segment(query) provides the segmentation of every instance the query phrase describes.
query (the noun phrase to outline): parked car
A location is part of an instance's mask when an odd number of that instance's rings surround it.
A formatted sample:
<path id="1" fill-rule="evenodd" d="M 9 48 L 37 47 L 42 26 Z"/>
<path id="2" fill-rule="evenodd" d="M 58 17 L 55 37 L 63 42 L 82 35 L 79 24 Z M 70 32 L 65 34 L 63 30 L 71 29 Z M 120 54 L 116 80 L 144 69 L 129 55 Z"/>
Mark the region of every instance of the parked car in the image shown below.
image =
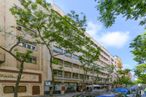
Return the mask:
<path id="1" fill-rule="evenodd" d="M 111 93 L 97 94 L 91 94 L 86 93 L 82 94 L 75 95 L 72 97 L 125 97 L 120 95 L 122 94 L 115 93 Z"/>
<path id="2" fill-rule="evenodd" d="M 127 88 L 123 87 L 121 87 L 113 89 L 113 92 L 118 93 L 119 93 L 123 96 L 121 97 L 137 97 L 138 94 L 135 92 L 131 92 L 131 90 Z"/>
<path id="3" fill-rule="evenodd" d="M 100 93 L 106 92 L 105 86 L 103 85 L 87 85 L 85 91 L 88 92 L 97 92 L 95 93 L 100 92 L 102 92 Z"/>

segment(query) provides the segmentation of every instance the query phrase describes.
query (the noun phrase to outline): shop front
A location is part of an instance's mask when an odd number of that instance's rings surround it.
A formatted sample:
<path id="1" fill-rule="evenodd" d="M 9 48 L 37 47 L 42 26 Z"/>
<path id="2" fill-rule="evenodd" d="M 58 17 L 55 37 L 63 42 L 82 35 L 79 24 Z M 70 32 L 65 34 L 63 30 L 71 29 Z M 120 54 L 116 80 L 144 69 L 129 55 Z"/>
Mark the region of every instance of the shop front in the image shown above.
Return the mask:
<path id="1" fill-rule="evenodd" d="M 24 72 L 22 75 L 21 80 L 19 85 L 18 94 L 20 96 L 36 95 L 42 95 L 42 82 L 41 73 Z M 18 75 L 18 71 L 12 70 L 10 70 L 0 69 L 0 97 L 13 97 L 14 89 L 16 81 Z"/>

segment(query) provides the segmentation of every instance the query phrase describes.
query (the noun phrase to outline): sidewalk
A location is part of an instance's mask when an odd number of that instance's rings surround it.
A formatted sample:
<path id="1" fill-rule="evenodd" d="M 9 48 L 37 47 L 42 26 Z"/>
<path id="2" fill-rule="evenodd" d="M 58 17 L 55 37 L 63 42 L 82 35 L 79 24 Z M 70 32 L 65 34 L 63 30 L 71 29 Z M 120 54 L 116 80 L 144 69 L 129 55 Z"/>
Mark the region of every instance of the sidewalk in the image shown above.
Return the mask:
<path id="1" fill-rule="evenodd" d="M 140 96 L 142 97 L 146 97 L 145 95 Z"/>
<path id="2" fill-rule="evenodd" d="M 75 95 L 79 94 L 81 93 L 69 93 L 65 94 L 60 94 L 54 96 L 56 97 L 71 97 Z"/>
<path id="3" fill-rule="evenodd" d="M 52 96 L 47 95 L 41 96 L 26 96 L 29 97 L 71 97 L 75 95 L 80 94 L 80 92 L 75 92 L 77 93 L 72 93 L 60 94 L 55 94 Z M 26 97 L 25 95 L 24 97 Z"/>

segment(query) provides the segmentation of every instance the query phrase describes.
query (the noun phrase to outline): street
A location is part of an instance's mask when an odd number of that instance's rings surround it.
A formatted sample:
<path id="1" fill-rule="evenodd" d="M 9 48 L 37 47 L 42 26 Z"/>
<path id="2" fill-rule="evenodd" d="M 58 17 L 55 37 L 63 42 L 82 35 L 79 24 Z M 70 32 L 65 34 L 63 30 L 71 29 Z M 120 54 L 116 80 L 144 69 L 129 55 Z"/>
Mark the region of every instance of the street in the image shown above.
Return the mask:
<path id="1" fill-rule="evenodd" d="M 79 93 L 68 93 L 66 94 L 55 94 L 52 96 L 47 95 L 41 96 L 26 96 L 29 97 L 72 97 L 74 95 L 81 94 Z M 25 96 L 24 96 L 22 97 L 27 97 Z"/>

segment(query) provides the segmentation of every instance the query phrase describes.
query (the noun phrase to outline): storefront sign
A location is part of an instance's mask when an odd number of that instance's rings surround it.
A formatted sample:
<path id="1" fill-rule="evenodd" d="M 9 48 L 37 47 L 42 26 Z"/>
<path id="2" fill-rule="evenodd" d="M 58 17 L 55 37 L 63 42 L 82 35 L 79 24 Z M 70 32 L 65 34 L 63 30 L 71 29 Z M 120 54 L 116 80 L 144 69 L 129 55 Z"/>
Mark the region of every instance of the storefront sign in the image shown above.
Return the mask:
<path id="1" fill-rule="evenodd" d="M 8 70 L 1 70 L 0 68 L 0 82 L 15 82 L 17 78 L 18 74 L 18 71 Z M 41 82 L 41 74 L 36 73 L 24 72 L 21 77 L 21 82 L 34 82 L 38 83 Z"/>
<path id="2" fill-rule="evenodd" d="M 45 86 L 50 86 L 51 84 L 51 82 L 49 81 L 45 81 Z"/>

